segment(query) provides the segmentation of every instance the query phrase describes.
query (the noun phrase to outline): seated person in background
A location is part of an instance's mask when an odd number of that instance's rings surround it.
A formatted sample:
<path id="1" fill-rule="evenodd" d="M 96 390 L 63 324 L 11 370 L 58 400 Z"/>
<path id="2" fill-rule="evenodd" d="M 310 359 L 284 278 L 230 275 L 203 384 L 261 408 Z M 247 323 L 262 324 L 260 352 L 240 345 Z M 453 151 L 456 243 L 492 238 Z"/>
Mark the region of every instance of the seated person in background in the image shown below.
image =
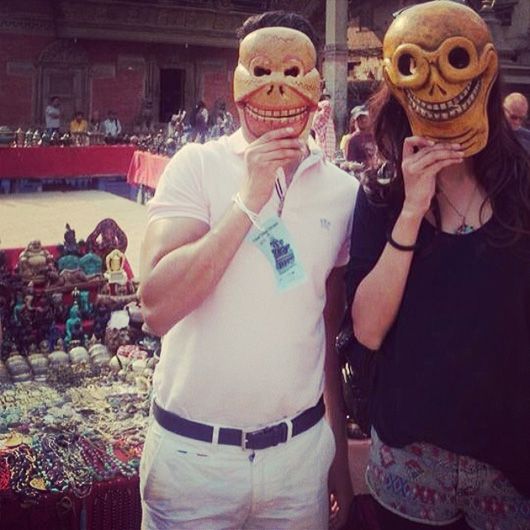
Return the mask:
<path id="1" fill-rule="evenodd" d="M 82 111 L 77 111 L 74 116 L 74 119 L 70 123 L 70 133 L 86 133 L 88 129 L 88 123 L 86 119 L 84 119 L 84 115 Z"/>
<path id="2" fill-rule="evenodd" d="M 375 146 L 374 138 L 370 128 L 369 112 L 367 106 L 362 105 L 352 108 L 351 118 L 355 123 L 356 131 L 352 133 L 346 149 L 346 161 L 362 163 L 367 168 L 371 166 L 376 151 Z"/>
<path id="3" fill-rule="evenodd" d="M 512 129 L 520 142 L 528 153 L 530 153 L 530 130 L 524 127 L 523 126 L 527 118 L 528 112 L 528 99 L 521 93 L 514 92 L 506 96 L 503 103 L 504 111 L 507 119 Z"/>
<path id="4" fill-rule="evenodd" d="M 88 126 L 89 131 L 94 133 L 95 132 L 97 133 L 102 132 L 102 123 L 100 117 L 99 111 L 98 110 L 94 110 Z"/>
<path id="5" fill-rule="evenodd" d="M 121 124 L 114 111 L 109 110 L 107 119 L 103 123 L 103 131 L 104 135 L 110 137 L 115 138 L 121 134 L 122 128 Z"/>

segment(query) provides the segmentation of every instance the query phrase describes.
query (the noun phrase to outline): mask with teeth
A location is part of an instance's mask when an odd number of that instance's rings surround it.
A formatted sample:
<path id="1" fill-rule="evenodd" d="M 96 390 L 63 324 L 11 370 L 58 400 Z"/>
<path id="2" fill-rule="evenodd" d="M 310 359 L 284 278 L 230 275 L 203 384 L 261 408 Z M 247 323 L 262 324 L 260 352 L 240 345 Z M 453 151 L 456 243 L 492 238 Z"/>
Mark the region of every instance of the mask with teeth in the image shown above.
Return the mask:
<path id="1" fill-rule="evenodd" d="M 283 27 L 270 27 L 256 30 L 245 37 L 240 44 L 239 62 L 234 75 L 234 99 L 240 115 L 242 127 L 249 139 L 254 139 L 273 129 L 289 126 L 295 130 L 294 136 L 306 137 L 309 132 L 312 114 L 316 110 L 321 91 L 320 75 L 316 69 L 316 51 L 310 39 L 303 32 Z"/>
<path id="2" fill-rule="evenodd" d="M 410 7 L 399 14 L 386 33 L 383 44 L 384 62 L 384 76 L 392 92 L 404 108 L 414 135 L 423 136 L 439 142 L 453 142 L 462 144 L 466 158 L 485 148 L 488 137 L 487 103 L 491 87 L 497 75 L 498 58 L 488 29 L 482 18 L 470 8 L 452 1 L 438 0 Z"/>

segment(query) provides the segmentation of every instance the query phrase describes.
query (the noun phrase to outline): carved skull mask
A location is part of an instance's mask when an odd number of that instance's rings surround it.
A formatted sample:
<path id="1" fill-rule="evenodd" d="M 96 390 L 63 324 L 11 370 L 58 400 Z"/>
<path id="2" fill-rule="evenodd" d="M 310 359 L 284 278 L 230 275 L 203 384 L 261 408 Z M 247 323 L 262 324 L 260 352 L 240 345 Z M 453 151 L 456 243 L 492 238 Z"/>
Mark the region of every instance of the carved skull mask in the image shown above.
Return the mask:
<path id="1" fill-rule="evenodd" d="M 453 142 L 462 144 L 466 158 L 484 149 L 488 138 L 487 102 L 492 85 L 497 75 L 497 54 L 485 22 L 469 7 L 450 1 L 438 0 L 414 6 L 403 11 L 392 24 L 385 35 L 383 46 L 384 60 L 384 75 L 392 92 L 405 109 L 413 134 L 430 138 L 439 142 Z"/>
<path id="2" fill-rule="evenodd" d="M 310 39 L 303 32 L 283 27 L 271 27 L 257 30 L 249 34 L 241 41 L 240 48 L 239 62 L 234 75 L 234 99 L 239 110 L 242 127 L 251 139 L 257 138 L 268 131 L 290 125 L 295 130 L 294 137 L 309 133 L 311 115 L 316 110 L 321 91 L 320 75 L 316 69 L 316 51 Z"/>

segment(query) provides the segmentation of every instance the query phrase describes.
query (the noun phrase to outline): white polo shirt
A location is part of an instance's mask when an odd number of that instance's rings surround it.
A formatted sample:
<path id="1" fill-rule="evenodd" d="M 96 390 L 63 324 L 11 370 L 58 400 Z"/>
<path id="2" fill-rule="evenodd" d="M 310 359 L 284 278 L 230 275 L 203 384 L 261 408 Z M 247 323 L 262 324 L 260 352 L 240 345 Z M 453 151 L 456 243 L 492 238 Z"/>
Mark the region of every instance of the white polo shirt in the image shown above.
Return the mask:
<path id="1" fill-rule="evenodd" d="M 162 408 L 194 421 L 248 429 L 261 427 L 292 416 L 316 404 L 323 391 L 323 371 L 325 352 L 325 335 L 323 313 L 326 300 L 325 281 L 333 268 L 348 263 L 352 214 L 358 185 L 355 179 L 322 158 L 322 153 L 313 142 L 310 146 L 310 154 L 299 166 L 287 191 L 281 216 L 306 274 L 306 281 L 283 292 L 278 289 L 273 268 L 262 252 L 247 239 L 243 242 L 214 291 L 201 305 L 169 330 L 163 339 L 161 359 L 155 370 L 154 387 L 157 402 Z M 168 165 L 148 206 L 149 222 L 167 217 L 185 217 L 198 219 L 214 227 L 231 206 L 233 196 L 241 189 L 246 172 L 243 156 L 247 143 L 240 131 L 205 144 L 188 144 L 175 155 Z M 277 212 L 280 197 L 275 192 L 260 214 L 260 219 L 266 220 Z"/>

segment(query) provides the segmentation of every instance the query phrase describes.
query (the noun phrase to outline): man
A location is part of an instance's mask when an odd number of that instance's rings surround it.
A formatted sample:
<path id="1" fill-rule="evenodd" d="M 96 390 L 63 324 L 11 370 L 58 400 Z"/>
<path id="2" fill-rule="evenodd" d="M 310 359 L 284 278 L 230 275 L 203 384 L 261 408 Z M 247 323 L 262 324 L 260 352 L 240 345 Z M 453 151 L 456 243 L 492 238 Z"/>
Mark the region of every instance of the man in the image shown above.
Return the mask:
<path id="1" fill-rule="evenodd" d="M 60 99 L 57 97 L 52 97 L 49 104 L 45 110 L 45 120 L 46 128 L 49 133 L 58 132 L 60 128 L 60 120 L 61 116 L 60 103 Z"/>
<path id="2" fill-rule="evenodd" d="M 79 111 L 75 113 L 74 119 L 70 123 L 70 133 L 86 133 L 88 129 L 88 123 L 84 116 L 83 112 Z"/>
<path id="3" fill-rule="evenodd" d="M 347 146 L 346 157 L 347 161 L 362 163 L 366 169 L 370 168 L 373 162 L 375 153 L 375 143 L 373 135 L 370 128 L 369 112 L 367 106 L 361 105 L 353 108 L 351 112 L 351 117 L 355 122 L 356 130 L 352 133 Z"/>
<path id="4" fill-rule="evenodd" d="M 140 297 L 147 326 L 163 337 L 161 358 L 154 375 L 153 419 L 147 434 L 140 470 L 144 530 L 165 529 L 272 528 L 327 529 L 329 492 L 339 504 L 330 521 L 337 529 L 345 522 L 352 496 L 335 338 L 344 310 L 343 271 L 348 259 L 349 235 L 356 185 L 352 178 L 324 160 L 321 150 L 306 137 L 321 92 L 312 27 L 302 16 L 283 12 L 269 12 L 249 18 L 240 30 L 240 60 L 234 76 L 234 95 L 242 126 L 236 133 L 205 144 L 189 143 L 172 158 L 149 205 L 149 220 L 142 253 Z M 332 432 L 324 417 L 323 391 Z"/>
<path id="5" fill-rule="evenodd" d="M 327 160 L 332 162 L 335 158 L 336 150 L 336 137 L 333 116 L 333 109 L 330 100 L 331 98 L 328 93 L 322 96 L 321 100 L 318 104 L 318 109 L 314 116 L 312 127 L 315 133 L 315 138 L 317 145 L 321 148 L 325 155 Z"/>
<path id="6" fill-rule="evenodd" d="M 106 137 L 116 138 L 121 134 L 122 128 L 121 124 L 114 111 L 109 110 L 107 119 L 103 123 L 103 132 Z"/>
<path id="7" fill-rule="evenodd" d="M 208 124 L 209 114 L 205 104 L 203 101 L 199 101 L 193 111 L 192 116 L 193 137 L 193 141 L 197 141 L 201 143 L 205 142 L 208 130 Z"/>
<path id="8" fill-rule="evenodd" d="M 528 115 L 528 100 L 523 94 L 514 92 L 506 96 L 504 100 L 504 109 L 506 117 L 511 127 L 514 131 L 520 142 L 529 154 L 530 152 L 530 130 L 523 127 Z"/>

